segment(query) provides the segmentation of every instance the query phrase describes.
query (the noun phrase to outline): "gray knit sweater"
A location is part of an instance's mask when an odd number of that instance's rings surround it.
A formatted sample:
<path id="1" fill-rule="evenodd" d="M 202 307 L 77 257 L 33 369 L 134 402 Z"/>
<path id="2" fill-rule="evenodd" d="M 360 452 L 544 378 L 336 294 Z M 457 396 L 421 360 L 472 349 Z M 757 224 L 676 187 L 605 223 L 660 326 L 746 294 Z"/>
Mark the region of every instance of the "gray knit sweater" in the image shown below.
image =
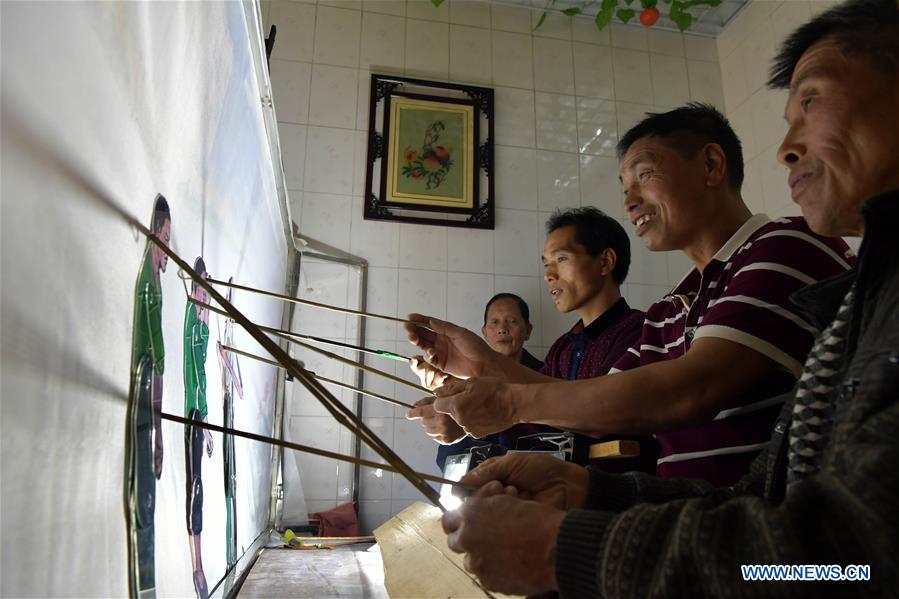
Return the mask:
<path id="1" fill-rule="evenodd" d="M 818 471 L 786 488 L 787 447 L 794 402 L 788 399 L 776 423 L 769 448 L 754 463 L 749 474 L 731 488 L 717 489 L 700 480 L 661 479 L 636 472 L 620 475 L 591 471 L 590 495 L 586 509 L 569 512 L 559 533 L 556 566 L 557 579 L 563 597 L 630 597 L 899 596 L 899 358 L 899 236 L 899 193 L 898 189 L 868 201 L 865 206 L 866 233 L 857 270 L 808 287 L 795 295 L 794 300 L 823 330 L 831 320 L 854 280 L 856 285 L 846 350 L 828 400 L 834 403 L 832 430 L 817 462 Z M 869 582 L 744 582 L 740 566 L 752 564 L 871 565 Z"/>

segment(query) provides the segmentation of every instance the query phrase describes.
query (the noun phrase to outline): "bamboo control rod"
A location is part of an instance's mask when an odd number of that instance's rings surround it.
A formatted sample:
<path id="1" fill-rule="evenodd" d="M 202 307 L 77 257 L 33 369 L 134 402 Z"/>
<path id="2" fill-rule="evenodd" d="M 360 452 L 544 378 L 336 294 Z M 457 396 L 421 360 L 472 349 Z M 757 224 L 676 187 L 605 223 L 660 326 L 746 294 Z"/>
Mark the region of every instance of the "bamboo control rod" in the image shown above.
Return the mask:
<path id="1" fill-rule="evenodd" d="M 168 413 L 162 412 L 160 417 L 170 421 L 203 429 L 244 438 L 310 454 L 376 469 L 380 469 L 391 472 L 399 472 L 393 466 L 304 445 L 281 440 L 249 432 L 190 419 Z M 438 483 L 456 486 L 462 486 L 458 482 L 428 474 L 415 472 L 415 474 L 423 479 Z"/>
<path id="2" fill-rule="evenodd" d="M 428 395 L 433 395 L 432 391 L 422 386 L 367 365 L 300 341 L 294 333 L 275 328 L 262 325 L 255 325 L 260 329 L 273 335 L 342 363 L 370 372 Z M 217 314 L 228 316 L 227 312 L 193 298 L 188 298 L 188 301 Z"/>
<path id="3" fill-rule="evenodd" d="M 298 304 L 325 310 L 343 313 L 357 316 L 385 320 L 400 323 L 413 325 L 433 332 L 434 331 L 424 324 L 386 315 L 359 311 L 306 300 L 255 288 L 245 286 L 235 283 L 218 280 L 210 277 L 206 279 L 211 283 L 258 294 Z"/>
<path id="4" fill-rule="evenodd" d="M 323 382 L 336 385 L 373 398 L 402 407 L 412 409 L 414 405 L 373 392 L 355 387 L 349 384 L 321 376 L 312 371 L 307 371 L 314 377 Z M 269 364 L 280 368 L 282 366 L 276 361 L 247 352 L 225 345 L 221 347 L 226 351 L 242 356 Z"/>
<path id="5" fill-rule="evenodd" d="M 334 418 L 364 442 L 402 475 L 434 505 L 445 512 L 438 492 L 413 470 L 350 409 L 339 401 L 282 348 L 215 289 L 206 278 L 201 276 L 162 240 L 141 223 L 133 221 L 136 227 L 183 271 L 188 274 L 196 285 L 208 293 L 213 300 L 225 309 L 226 315 L 237 323 L 251 336 L 313 395 Z"/>

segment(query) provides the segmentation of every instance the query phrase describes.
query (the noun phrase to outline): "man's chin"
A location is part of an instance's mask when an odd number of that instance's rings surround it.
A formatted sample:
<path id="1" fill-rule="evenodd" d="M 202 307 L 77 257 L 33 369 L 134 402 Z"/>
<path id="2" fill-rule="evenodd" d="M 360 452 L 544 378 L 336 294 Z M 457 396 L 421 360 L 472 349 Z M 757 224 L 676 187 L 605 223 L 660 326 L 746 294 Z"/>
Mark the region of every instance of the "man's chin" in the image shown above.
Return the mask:
<path id="1" fill-rule="evenodd" d="M 647 232 L 639 238 L 645 249 L 651 252 L 663 252 L 680 250 L 682 248 L 676 243 L 672 242 L 672 240 L 661 235 L 661 231 L 657 233 L 653 231 L 654 232 Z"/>

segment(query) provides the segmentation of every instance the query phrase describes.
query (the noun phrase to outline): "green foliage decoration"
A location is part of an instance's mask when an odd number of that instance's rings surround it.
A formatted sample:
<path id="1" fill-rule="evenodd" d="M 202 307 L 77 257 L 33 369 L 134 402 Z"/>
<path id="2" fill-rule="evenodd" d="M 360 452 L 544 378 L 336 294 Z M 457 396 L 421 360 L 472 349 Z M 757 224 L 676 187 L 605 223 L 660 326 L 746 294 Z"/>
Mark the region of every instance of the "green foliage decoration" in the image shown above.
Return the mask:
<path id="1" fill-rule="evenodd" d="M 567 16 L 572 17 L 582 14 L 588 9 L 598 4 L 599 8 L 595 18 L 595 23 L 598 30 L 602 30 L 610 24 L 614 15 L 624 23 L 630 22 L 639 12 L 630 7 L 634 4 L 634 0 L 580 0 L 574 3 L 569 0 L 569 6 L 559 9 L 555 8 L 556 0 L 548 0 L 544 9 L 534 28 L 535 32 L 543 25 L 549 12 L 557 11 Z M 702 6 L 715 7 L 721 4 L 722 0 L 663 0 L 664 4 L 668 5 L 668 17 L 682 32 L 690 28 L 694 18 L 689 9 L 696 6 Z M 658 0 L 638 0 L 642 11 L 658 7 Z M 431 0 L 437 7 L 445 0 Z"/>
<path id="2" fill-rule="evenodd" d="M 611 22 L 614 10 L 618 4 L 618 0 L 602 0 L 601 8 L 594 20 L 598 30 L 602 30 Z M 587 4 L 593 3 L 591 2 Z"/>
<path id="3" fill-rule="evenodd" d="M 619 9 L 616 13 L 618 17 L 623 23 L 627 23 L 636 15 L 636 11 L 632 9 Z"/>
<path id="4" fill-rule="evenodd" d="M 583 13 L 587 8 L 600 3 L 600 9 L 595 18 L 595 23 L 598 30 L 603 30 L 611 21 L 615 14 L 623 23 L 627 23 L 638 14 L 634 9 L 629 8 L 635 0 L 580 0 L 580 5 L 571 6 L 561 9 L 554 9 L 557 0 L 548 0 L 544 9 L 534 28 L 536 32 L 545 21 L 549 12 L 556 10 L 569 17 L 573 17 Z M 693 15 L 688 11 L 691 7 L 703 5 L 711 7 L 715 7 L 721 4 L 722 0 L 663 0 L 664 4 L 669 4 L 668 17 L 682 32 L 690 28 L 693 22 Z M 657 8 L 658 0 L 640 0 L 640 5 L 644 11 L 651 8 Z M 432 4 L 436 7 L 441 6 L 446 0 L 431 0 Z M 624 5 L 619 8 L 619 2 Z"/>

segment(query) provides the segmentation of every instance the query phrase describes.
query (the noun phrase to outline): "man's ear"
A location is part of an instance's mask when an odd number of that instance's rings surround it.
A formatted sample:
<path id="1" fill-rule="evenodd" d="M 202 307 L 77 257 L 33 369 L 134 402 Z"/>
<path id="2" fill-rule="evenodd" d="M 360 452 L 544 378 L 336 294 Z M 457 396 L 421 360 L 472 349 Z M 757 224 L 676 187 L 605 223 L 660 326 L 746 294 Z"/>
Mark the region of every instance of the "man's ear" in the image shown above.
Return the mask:
<path id="1" fill-rule="evenodd" d="M 482 337 L 486 340 L 486 332 L 487 328 L 486 327 L 486 322 L 481 328 Z"/>
<path id="2" fill-rule="evenodd" d="M 716 143 L 709 143 L 704 146 L 701 151 L 701 158 L 705 167 L 706 177 L 706 183 L 708 187 L 715 187 L 726 181 L 727 175 L 727 161 L 722 147 Z"/>
<path id="3" fill-rule="evenodd" d="M 527 324 L 526 331 L 524 338 L 525 341 L 529 340 L 533 329 L 533 325 L 532 324 L 528 322 Z"/>
<path id="4" fill-rule="evenodd" d="M 607 276 L 613 272 L 617 262 L 617 253 L 611 248 L 606 248 L 601 253 L 599 257 L 601 261 L 601 276 Z"/>

